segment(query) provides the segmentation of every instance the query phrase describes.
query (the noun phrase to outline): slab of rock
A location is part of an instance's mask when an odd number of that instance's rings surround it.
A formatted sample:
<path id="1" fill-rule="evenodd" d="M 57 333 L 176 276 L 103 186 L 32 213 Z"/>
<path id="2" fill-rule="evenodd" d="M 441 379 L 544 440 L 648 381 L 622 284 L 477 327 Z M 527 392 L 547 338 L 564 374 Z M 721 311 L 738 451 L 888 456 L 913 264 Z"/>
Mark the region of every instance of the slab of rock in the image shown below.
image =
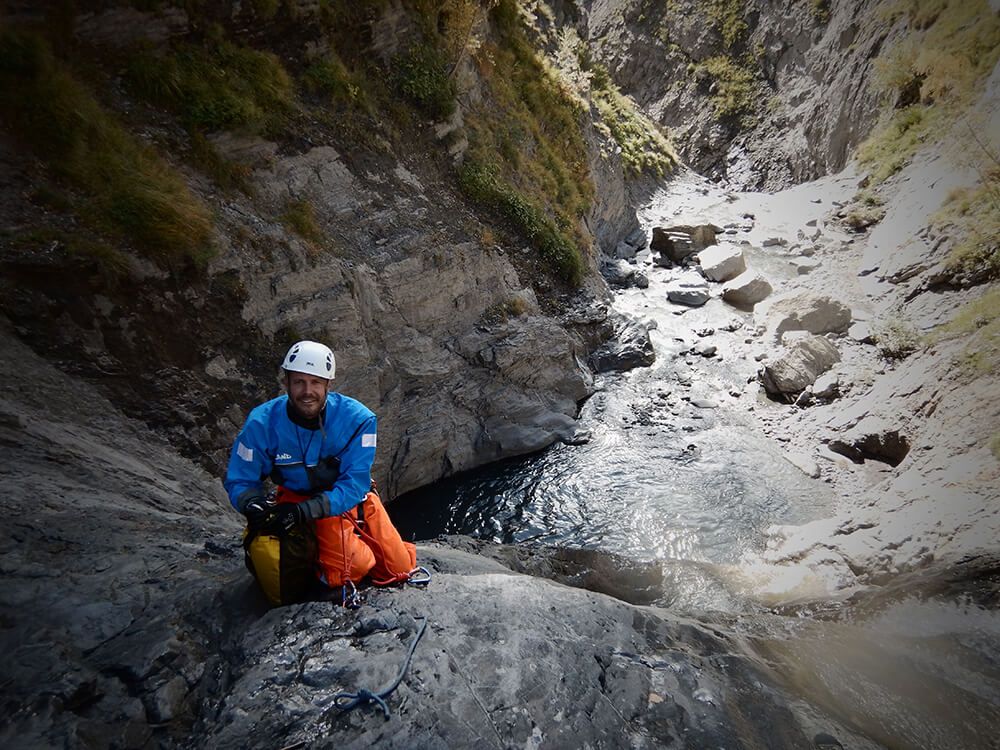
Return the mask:
<path id="1" fill-rule="evenodd" d="M 668 283 L 666 287 L 668 299 L 672 302 L 694 307 L 704 305 L 710 297 L 708 285 L 700 275 L 695 273 L 686 273 L 680 277 Z"/>
<path id="2" fill-rule="evenodd" d="M 859 343 L 870 344 L 874 344 L 875 340 L 869 323 L 862 321 L 852 324 L 848 329 L 847 334 L 850 339 Z"/>
<path id="3" fill-rule="evenodd" d="M 840 375 L 837 371 L 831 370 L 820 376 L 811 387 L 812 395 L 816 398 L 830 400 L 837 397 L 840 393 L 842 385 Z"/>
<path id="4" fill-rule="evenodd" d="M 773 336 L 778 339 L 784 331 L 806 331 L 813 334 L 834 333 L 845 333 L 851 324 L 852 316 L 850 308 L 829 296 L 810 293 L 803 293 L 783 297 L 772 302 L 767 311 L 767 325 Z"/>
<path id="5" fill-rule="evenodd" d="M 726 283 L 722 291 L 722 296 L 725 301 L 740 308 L 750 308 L 770 295 L 773 290 L 771 284 L 759 273 L 748 270 Z"/>
<path id="6" fill-rule="evenodd" d="M 783 453 L 785 459 L 808 476 L 812 478 L 818 478 L 820 475 L 820 469 L 816 461 L 806 454 L 794 451 L 787 451 Z"/>
<path id="7" fill-rule="evenodd" d="M 822 264 L 820 260 L 809 257 L 802 258 L 791 261 L 791 265 L 795 268 L 797 275 L 805 275 L 810 273 L 816 269 Z"/>
<path id="8" fill-rule="evenodd" d="M 715 225 L 681 225 L 669 227 L 653 227 L 650 249 L 674 263 L 681 263 L 687 256 L 716 243 L 716 234 L 723 230 Z"/>
<path id="9" fill-rule="evenodd" d="M 718 282 L 728 281 L 746 271 L 746 263 L 742 249 L 729 243 L 706 248 L 698 253 L 699 261 L 703 275 L 710 280 Z"/>
<path id="10" fill-rule="evenodd" d="M 809 335 L 793 343 L 778 357 L 761 370 L 759 376 L 766 391 L 773 396 L 789 397 L 797 395 L 840 360 L 839 352 L 834 344 L 821 336 Z"/>

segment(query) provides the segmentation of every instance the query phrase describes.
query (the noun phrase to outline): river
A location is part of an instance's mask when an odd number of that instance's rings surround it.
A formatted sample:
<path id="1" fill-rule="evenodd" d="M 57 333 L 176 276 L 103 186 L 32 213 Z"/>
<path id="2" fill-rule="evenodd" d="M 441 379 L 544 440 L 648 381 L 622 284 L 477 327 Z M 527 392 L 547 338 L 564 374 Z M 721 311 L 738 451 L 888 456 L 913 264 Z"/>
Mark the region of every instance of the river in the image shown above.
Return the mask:
<path id="1" fill-rule="evenodd" d="M 648 289 L 631 288 L 615 293 L 615 308 L 648 321 L 657 358 L 651 367 L 600 377 L 597 392 L 581 407 L 580 422 L 592 435 L 584 446 L 555 445 L 536 455 L 509 460 L 419 489 L 392 506 L 391 513 L 406 538 L 424 540 L 443 534 L 464 534 L 499 543 L 528 543 L 607 551 L 660 566 L 664 586 L 656 605 L 731 624 L 746 637 L 761 666 L 790 691 L 855 733 L 843 742 L 819 747 L 1000 748 L 1000 614 L 996 595 L 1000 573 L 995 561 L 971 561 L 968 570 L 930 570 L 912 574 L 888 589 L 861 589 L 849 599 L 775 597 L 773 576 L 767 577 L 766 592 L 755 586 L 752 573 L 773 524 L 800 524 L 836 513 L 838 498 L 828 483 L 809 477 L 786 459 L 784 444 L 765 435 L 758 417 L 770 409 L 789 408 L 767 400 L 754 378 L 766 343 L 754 336 L 754 315 L 728 306 L 717 296 L 696 310 L 667 302 L 663 286 L 677 273 L 649 265 L 648 254 L 639 256 L 639 267 L 651 278 Z M 728 193 L 692 175 L 672 182 L 638 212 L 644 228 L 681 223 L 738 224 L 726 239 L 746 241 L 747 266 L 764 272 L 778 292 L 798 274 L 782 246 L 764 242 L 776 237 L 791 245 L 822 228 L 825 241 L 849 247 L 854 240 L 824 219 L 856 190 L 857 176 L 847 172 L 777 194 Z M 864 320 L 868 305 L 853 270 L 828 266 L 812 287 L 830 286 Z M 701 340 L 718 347 L 712 358 L 690 353 Z"/>

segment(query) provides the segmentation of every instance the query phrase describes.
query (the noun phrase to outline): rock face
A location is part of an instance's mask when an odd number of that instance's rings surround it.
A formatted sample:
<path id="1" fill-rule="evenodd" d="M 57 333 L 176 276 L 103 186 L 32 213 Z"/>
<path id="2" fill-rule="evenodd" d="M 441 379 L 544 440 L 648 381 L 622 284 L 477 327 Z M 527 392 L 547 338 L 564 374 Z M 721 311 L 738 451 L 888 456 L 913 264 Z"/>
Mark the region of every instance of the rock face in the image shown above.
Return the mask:
<path id="1" fill-rule="evenodd" d="M 703 174 L 726 177 L 734 187 L 745 189 L 776 189 L 840 170 L 878 117 L 878 94 L 855 84 L 871 74 L 872 61 L 888 32 L 876 11 L 875 0 L 824 5 L 822 14 L 809 4 L 776 5 L 758 0 L 746 2 L 738 19 L 747 25 L 734 49 L 706 4 L 691 0 L 681 0 L 666 6 L 661 13 L 627 13 L 619 3 L 596 3 L 577 22 L 579 37 L 596 41 L 594 55 L 607 68 L 620 87 L 673 134 L 684 161 Z M 772 83 L 741 105 L 752 112 L 763 95 L 771 99 L 774 114 L 741 122 L 741 118 L 719 118 L 712 99 L 724 82 L 717 80 L 705 61 L 722 58 L 738 59 L 738 50 L 759 49 L 758 65 L 762 77 Z"/>
<path id="2" fill-rule="evenodd" d="M 700 275 L 692 272 L 683 275 L 667 284 L 666 289 L 668 299 L 673 303 L 696 307 L 705 304 L 710 297 L 708 286 Z"/>
<path id="3" fill-rule="evenodd" d="M 723 244 L 704 249 L 698 253 L 699 263 L 703 274 L 711 281 L 722 282 L 732 279 L 746 271 L 746 263 L 742 249 L 737 246 L 729 244 Z"/>
<path id="4" fill-rule="evenodd" d="M 768 328 L 777 339 L 786 331 L 807 331 L 814 334 L 833 333 L 845 333 L 851 325 L 852 315 L 850 308 L 828 296 L 810 293 L 804 293 L 773 300 L 770 304 L 766 315 Z"/>
<path id="5" fill-rule="evenodd" d="M 749 309 L 767 297 L 772 291 L 771 285 L 762 274 L 752 271 L 746 271 L 723 285 L 722 296 L 725 301 L 739 308 Z"/>
<path id="6" fill-rule="evenodd" d="M 796 395 L 815 382 L 817 378 L 840 360 L 839 352 L 833 344 L 823 337 L 812 335 L 808 335 L 796 341 L 772 362 L 766 365 L 760 372 L 760 379 L 768 393 L 775 396 L 785 396 Z"/>
<path id="7" fill-rule="evenodd" d="M 301 742 L 350 747 L 467 747 L 487 739 L 491 747 L 533 744 L 574 747 L 606 745 L 624 729 L 658 745 L 804 747 L 809 740 L 793 707 L 749 655 L 748 644 L 724 623 L 708 624 L 517 572 L 495 560 L 442 546 L 420 546 L 419 559 L 434 575 L 430 587 L 369 591 L 365 607 L 351 612 L 327 600 L 269 610 L 243 566 L 237 516 L 228 506 L 215 479 L 178 455 L 153 430 L 123 416 L 93 388 L 49 366 L 4 329 L 0 329 L 0 433 L 9 463 L 31 480 L 11 482 L 0 497 L 2 543 L 4 683 L 0 741 L 6 747 L 286 747 Z M 640 571 L 641 588 L 613 571 L 616 561 L 591 554 L 546 557 L 496 547 L 489 553 L 520 569 L 648 600 L 660 579 Z M 423 617 L 428 624 L 403 680 L 387 700 L 392 716 L 386 721 L 371 705 L 342 713 L 333 702 L 340 691 L 378 690 L 395 678 Z"/>

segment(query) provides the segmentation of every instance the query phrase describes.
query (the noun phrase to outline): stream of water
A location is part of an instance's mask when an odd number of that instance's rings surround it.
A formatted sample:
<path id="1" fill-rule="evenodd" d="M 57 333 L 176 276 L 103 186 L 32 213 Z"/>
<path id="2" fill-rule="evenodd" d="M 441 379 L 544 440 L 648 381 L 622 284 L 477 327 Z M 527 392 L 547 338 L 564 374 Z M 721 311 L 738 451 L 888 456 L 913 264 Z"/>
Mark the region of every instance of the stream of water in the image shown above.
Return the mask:
<path id="1" fill-rule="evenodd" d="M 843 747 L 1000 748 L 1000 618 L 995 601 L 971 599 L 963 588 L 941 592 L 939 574 L 915 578 L 904 593 L 870 605 L 832 603 L 768 612 L 740 578 L 741 564 L 762 548 L 769 525 L 802 523 L 834 514 L 836 500 L 828 484 L 809 478 L 785 459 L 782 447 L 763 435 L 748 411 L 780 408 L 763 397 L 754 379 L 753 317 L 714 298 L 701 308 L 686 310 L 665 300 L 666 271 L 643 266 L 650 277 L 649 289 L 630 289 L 615 295 L 616 308 L 654 323 L 651 336 L 658 357 L 653 366 L 602 378 L 598 392 L 584 404 L 580 420 L 593 437 L 583 446 L 556 445 L 536 455 L 507 461 L 412 492 L 390 509 L 404 537 L 419 540 L 453 532 L 502 543 L 529 542 L 612 552 L 661 566 L 664 590 L 656 604 L 701 615 L 712 610 L 736 618 L 762 665 L 794 695 L 836 718 L 852 735 Z M 752 194 L 727 195 L 696 178 L 676 181 L 639 213 L 644 225 L 712 222 L 721 225 L 754 216 L 753 228 L 729 239 L 749 239 L 748 266 L 763 271 L 777 289 L 796 273 L 780 249 L 759 249 L 770 236 L 794 241 L 823 221 L 835 200 L 850 197 L 857 179 L 847 173 L 774 195 Z M 866 302 L 851 283 L 827 279 L 862 318 Z M 720 356 L 706 359 L 688 352 L 708 327 Z M 832 227 L 823 227 L 838 242 L 847 238 Z"/>

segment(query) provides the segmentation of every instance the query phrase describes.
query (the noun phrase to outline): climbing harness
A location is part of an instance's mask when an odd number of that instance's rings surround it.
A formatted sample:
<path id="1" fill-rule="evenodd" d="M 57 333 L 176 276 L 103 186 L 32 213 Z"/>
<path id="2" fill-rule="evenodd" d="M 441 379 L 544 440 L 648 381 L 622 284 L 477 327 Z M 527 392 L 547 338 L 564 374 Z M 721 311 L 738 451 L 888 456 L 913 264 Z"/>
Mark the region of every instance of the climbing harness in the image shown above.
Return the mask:
<path id="1" fill-rule="evenodd" d="M 380 707 L 386 720 L 390 718 L 390 711 L 385 700 L 399 685 L 408 669 L 417 644 L 425 631 L 427 623 L 426 617 L 420 617 L 421 623 L 414 638 L 409 647 L 401 668 L 395 680 L 380 690 L 373 692 L 363 688 L 354 693 L 340 692 L 334 698 L 334 705 L 346 712 L 363 703 L 374 703 Z"/>

